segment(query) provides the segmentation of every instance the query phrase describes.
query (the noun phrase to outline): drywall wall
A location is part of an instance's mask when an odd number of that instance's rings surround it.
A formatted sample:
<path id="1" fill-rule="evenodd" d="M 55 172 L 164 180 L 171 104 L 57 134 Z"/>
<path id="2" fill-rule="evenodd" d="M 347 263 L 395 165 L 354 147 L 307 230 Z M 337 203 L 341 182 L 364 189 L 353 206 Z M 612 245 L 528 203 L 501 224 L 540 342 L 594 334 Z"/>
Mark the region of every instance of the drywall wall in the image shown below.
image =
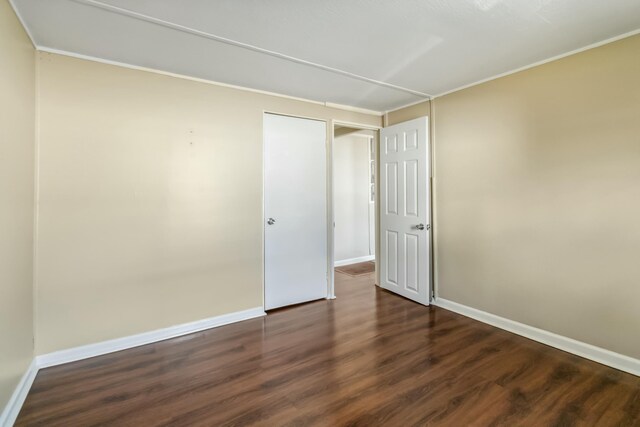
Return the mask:
<path id="1" fill-rule="evenodd" d="M 35 51 L 28 37 L 7 1 L 0 1 L 0 411 L 5 406 L 21 377 L 25 372 L 33 359 L 33 295 L 32 291 L 34 188 L 35 82 Z"/>
<path id="2" fill-rule="evenodd" d="M 426 101 L 421 103 L 415 104 L 405 108 L 389 112 L 386 115 L 386 123 L 385 125 L 389 126 L 406 121 L 421 117 L 429 117 L 431 113 L 430 108 L 430 101 Z M 430 130 L 434 126 L 430 125 Z"/>
<path id="3" fill-rule="evenodd" d="M 39 53 L 39 97 L 40 113 L 38 258 L 36 289 L 38 304 L 36 342 L 38 354 L 111 339 L 255 307 L 263 305 L 262 263 L 262 111 L 375 125 L 380 125 L 381 117 L 328 108 L 318 104 L 288 99 L 47 53 Z"/>
<path id="4" fill-rule="evenodd" d="M 640 359 L 640 309 L 640 265 L 639 259 L 640 225 L 640 129 L 640 36 L 635 36 L 439 98 L 434 100 L 432 121 L 435 125 L 435 215 L 436 284 L 439 297 Z M 393 114 L 410 118 L 406 111 Z"/>
<path id="5" fill-rule="evenodd" d="M 369 165 L 369 136 L 351 134 L 335 138 L 333 146 L 334 178 L 335 258 L 336 262 L 373 255 L 370 250 L 369 195 L 370 178 Z M 370 238 L 375 239 L 374 234 Z"/>

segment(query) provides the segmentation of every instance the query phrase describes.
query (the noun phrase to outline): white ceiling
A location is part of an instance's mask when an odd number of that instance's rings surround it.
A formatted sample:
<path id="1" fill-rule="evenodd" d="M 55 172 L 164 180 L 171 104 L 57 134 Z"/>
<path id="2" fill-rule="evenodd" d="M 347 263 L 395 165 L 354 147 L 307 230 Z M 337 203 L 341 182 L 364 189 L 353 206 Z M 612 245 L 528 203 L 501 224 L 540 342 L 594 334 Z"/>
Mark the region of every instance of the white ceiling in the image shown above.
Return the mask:
<path id="1" fill-rule="evenodd" d="M 12 0 L 38 47 L 58 50 L 230 84 L 314 100 L 347 105 L 379 111 L 389 110 L 602 41 L 640 28 L 640 0 L 207 0 Z"/>

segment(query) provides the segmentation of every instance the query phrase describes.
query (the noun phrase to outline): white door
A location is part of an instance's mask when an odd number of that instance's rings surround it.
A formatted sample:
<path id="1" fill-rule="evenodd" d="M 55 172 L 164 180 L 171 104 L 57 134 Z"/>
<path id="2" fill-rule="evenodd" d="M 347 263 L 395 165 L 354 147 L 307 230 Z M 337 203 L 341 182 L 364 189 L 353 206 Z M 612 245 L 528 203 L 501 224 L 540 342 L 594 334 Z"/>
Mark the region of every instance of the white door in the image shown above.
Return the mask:
<path id="1" fill-rule="evenodd" d="M 425 305 L 429 305 L 430 249 L 429 163 L 428 119 L 424 117 L 381 129 L 380 154 L 380 239 L 381 253 L 379 258 L 381 287 Z"/>
<path id="2" fill-rule="evenodd" d="M 271 114 L 264 114 L 264 179 L 265 275 L 265 310 L 327 297 L 327 233 L 326 138 L 326 122 Z"/>

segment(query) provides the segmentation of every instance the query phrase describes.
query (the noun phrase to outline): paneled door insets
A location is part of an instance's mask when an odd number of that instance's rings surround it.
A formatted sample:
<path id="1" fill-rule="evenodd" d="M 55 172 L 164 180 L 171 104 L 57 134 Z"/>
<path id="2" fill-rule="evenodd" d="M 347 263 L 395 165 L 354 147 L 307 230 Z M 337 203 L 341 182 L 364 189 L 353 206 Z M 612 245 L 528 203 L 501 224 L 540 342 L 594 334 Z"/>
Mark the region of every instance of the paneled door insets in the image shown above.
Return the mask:
<path id="1" fill-rule="evenodd" d="M 428 118 L 424 117 L 381 129 L 380 176 L 380 226 L 381 234 L 380 275 L 381 287 L 425 305 L 429 305 L 430 249 L 430 210 Z"/>

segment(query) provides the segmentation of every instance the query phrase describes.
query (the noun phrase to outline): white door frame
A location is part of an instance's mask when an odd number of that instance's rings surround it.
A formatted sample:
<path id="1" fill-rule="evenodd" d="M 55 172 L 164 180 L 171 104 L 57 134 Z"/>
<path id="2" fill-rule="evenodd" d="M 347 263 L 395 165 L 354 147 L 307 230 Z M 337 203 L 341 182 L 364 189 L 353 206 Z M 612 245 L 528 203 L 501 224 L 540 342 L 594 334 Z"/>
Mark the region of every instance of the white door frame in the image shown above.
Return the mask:
<path id="1" fill-rule="evenodd" d="M 370 130 L 378 132 L 375 145 L 376 153 L 376 167 L 374 173 L 375 180 L 376 214 L 376 242 L 378 242 L 378 237 L 377 235 L 379 227 L 378 202 L 379 193 L 378 188 L 378 161 L 377 157 L 379 152 L 379 133 L 381 126 L 356 123 L 332 119 L 330 125 L 327 168 L 328 168 L 327 174 L 328 184 L 327 182 L 328 196 L 327 204 L 328 210 L 328 268 L 328 288 L 327 299 L 335 299 L 335 276 L 334 272 L 335 254 L 335 230 L 333 173 L 334 169 L 334 161 L 333 157 L 335 137 L 334 134 L 336 125 L 349 127 L 362 130 Z M 376 284 L 379 284 L 378 273 L 378 252 L 376 249 L 375 254 L 375 272 Z"/>

